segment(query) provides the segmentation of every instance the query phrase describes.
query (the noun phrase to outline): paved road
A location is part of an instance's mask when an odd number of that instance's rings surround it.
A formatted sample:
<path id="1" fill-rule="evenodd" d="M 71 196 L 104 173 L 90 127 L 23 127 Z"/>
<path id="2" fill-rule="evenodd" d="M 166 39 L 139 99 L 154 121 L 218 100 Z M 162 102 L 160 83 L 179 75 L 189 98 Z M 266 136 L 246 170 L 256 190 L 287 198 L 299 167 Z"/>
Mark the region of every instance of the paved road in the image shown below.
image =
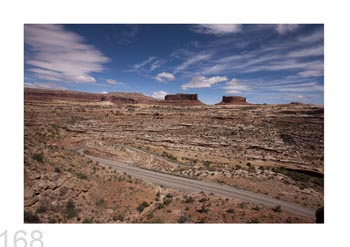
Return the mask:
<path id="1" fill-rule="evenodd" d="M 315 218 L 315 209 L 305 208 L 299 205 L 275 199 L 267 196 L 236 188 L 229 186 L 208 182 L 190 179 L 163 173 L 147 170 L 127 164 L 93 156 L 84 154 L 83 149 L 79 149 L 78 152 L 95 161 L 110 166 L 118 171 L 123 172 L 149 182 L 173 189 L 189 192 L 200 192 L 213 193 L 217 196 L 221 196 L 227 198 L 239 199 L 244 201 L 248 201 L 254 203 L 259 203 L 273 207 L 279 205 L 284 209 L 299 215 L 308 217 Z"/>

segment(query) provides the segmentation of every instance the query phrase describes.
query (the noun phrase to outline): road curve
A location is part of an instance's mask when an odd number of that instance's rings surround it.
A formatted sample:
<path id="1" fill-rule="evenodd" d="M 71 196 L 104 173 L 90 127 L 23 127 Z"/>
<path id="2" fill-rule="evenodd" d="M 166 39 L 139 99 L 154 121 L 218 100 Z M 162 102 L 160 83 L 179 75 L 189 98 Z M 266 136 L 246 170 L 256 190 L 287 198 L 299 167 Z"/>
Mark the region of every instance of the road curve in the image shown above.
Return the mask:
<path id="1" fill-rule="evenodd" d="M 299 215 L 311 218 L 315 218 L 315 209 L 305 208 L 299 205 L 269 197 L 265 195 L 259 194 L 244 190 L 225 185 L 209 182 L 196 180 L 177 176 L 144 169 L 129 164 L 84 154 L 83 149 L 80 149 L 75 151 L 77 151 L 92 160 L 110 166 L 115 169 L 146 181 L 166 187 L 187 192 L 200 192 L 213 193 L 217 196 L 221 196 L 227 198 L 238 199 L 255 203 L 259 203 L 273 207 L 279 205 L 284 209 Z"/>

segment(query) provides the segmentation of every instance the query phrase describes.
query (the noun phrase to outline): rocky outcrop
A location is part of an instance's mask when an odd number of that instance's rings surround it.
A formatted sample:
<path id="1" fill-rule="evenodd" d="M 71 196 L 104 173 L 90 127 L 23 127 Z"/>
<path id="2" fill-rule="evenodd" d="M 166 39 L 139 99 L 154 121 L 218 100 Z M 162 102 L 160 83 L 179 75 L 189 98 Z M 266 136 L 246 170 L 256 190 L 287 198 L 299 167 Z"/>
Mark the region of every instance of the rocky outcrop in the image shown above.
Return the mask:
<path id="1" fill-rule="evenodd" d="M 166 104 L 185 105 L 203 105 L 203 103 L 202 102 L 198 100 L 198 95 L 196 94 L 175 94 L 173 95 L 167 95 L 166 94 L 164 103 Z"/>
<path id="2" fill-rule="evenodd" d="M 167 95 L 165 96 L 165 100 L 179 100 L 177 101 L 186 100 L 198 100 L 198 95 L 196 94 L 177 94 L 173 95 Z"/>
<path id="3" fill-rule="evenodd" d="M 25 88 L 24 91 L 24 99 L 27 100 L 41 100 L 45 101 L 56 100 L 67 100 L 76 101 L 93 102 L 97 102 L 101 100 L 101 95 L 99 94 L 88 93 L 72 91 L 64 90 L 53 90 L 39 89 Z"/>
<path id="4" fill-rule="evenodd" d="M 162 101 L 139 93 L 118 93 L 96 94 L 92 93 L 80 92 L 65 90 L 51 90 L 39 89 L 25 88 L 24 93 L 24 100 L 40 100 L 47 101 L 58 100 L 62 100 L 82 102 L 99 102 L 103 101 L 110 102 L 116 104 L 157 104 Z"/>
<path id="5" fill-rule="evenodd" d="M 246 98 L 238 96 L 223 96 L 223 98 L 221 102 L 216 105 L 224 105 L 228 104 L 235 105 L 242 105 L 249 104 L 246 100 Z"/>

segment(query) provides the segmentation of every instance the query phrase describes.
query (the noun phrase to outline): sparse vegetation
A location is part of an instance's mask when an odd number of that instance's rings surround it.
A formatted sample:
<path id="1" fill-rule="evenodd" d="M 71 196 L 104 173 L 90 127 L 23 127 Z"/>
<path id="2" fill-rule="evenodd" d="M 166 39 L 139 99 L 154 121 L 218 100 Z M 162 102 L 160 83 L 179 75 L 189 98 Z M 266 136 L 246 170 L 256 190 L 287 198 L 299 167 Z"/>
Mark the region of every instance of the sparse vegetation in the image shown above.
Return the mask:
<path id="1" fill-rule="evenodd" d="M 143 212 L 146 207 L 149 207 L 149 203 L 145 201 L 144 201 L 138 205 L 137 210 L 138 211 L 141 213 L 142 212 Z"/>
<path id="2" fill-rule="evenodd" d="M 44 160 L 44 154 L 42 153 L 37 153 L 33 154 L 33 159 L 39 161 L 37 162 L 41 162 L 41 164 Z"/>
<path id="3" fill-rule="evenodd" d="M 70 199 L 67 203 L 65 209 L 65 213 L 67 218 L 70 219 L 76 217 L 78 213 L 77 208 L 76 210 L 75 205 L 72 199 Z"/>
<path id="4" fill-rule="evenodd" d="M 177 222 L 180 223 L 186 223 L 189 219 L 190 218 L 184 215 L 182 215 L 178 218 Z"/>
<path id="5" fill-rule="evenodd" d="M 282 206 L 279 205 L 275 206 L 272 210 L 275 212 L 280 213 L 281 211 L 281 207 Z"/>
<path id="6" fill-rule="evenodd" d="M 102 164 L 87 158 L 84 154 L 109 159 L 128 164 L 134 164 L 139 167 L 215 183 L 232 186 L 303 205 L 308 208 L 323 206 L 323 193 L 324 179 L 311 172 L 323 173 L 323 116 L 318 112 L 316 116 L 308 114 L 321 108 L 310 105 L 299 105 L 291 107 L 287 105 L 275 105 L 255 106 L 242 112 L 241 107 L 235 106 L 224 107 L 218 106 L 192 107 L 135 105 L 131 106 L 92 102 L 25 100 L 24 182 L 25 190 L 25 222 L 61 223 L 154 222 L 218 222 L 309 222 L 306 218 L 294 215 L 286 210 L 279 214 L 281 208 L 259 207 L 254 204 L 222 198 L 216 194 L 184 193 L 180 191 L 170 190 L 167 184 L 160 186 L 138 180 Z M 83 146 L 87 148 L 80 154 L 74 150 Z M 71 197 L 72 205 L 67 202 Z M 300 172 L 301 166 L 306 172 Z M 247 148 L 249 144 L 255 148 Z M 275 165 L 280 167 L 269 168 Z"/>

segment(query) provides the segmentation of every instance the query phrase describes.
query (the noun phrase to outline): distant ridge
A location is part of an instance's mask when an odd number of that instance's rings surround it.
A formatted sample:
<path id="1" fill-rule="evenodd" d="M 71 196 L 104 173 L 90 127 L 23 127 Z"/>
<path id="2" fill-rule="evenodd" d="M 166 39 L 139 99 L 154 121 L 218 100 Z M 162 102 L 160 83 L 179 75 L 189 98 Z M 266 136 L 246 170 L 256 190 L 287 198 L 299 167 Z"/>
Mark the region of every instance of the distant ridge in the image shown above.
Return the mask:
<path id="1" fill-rule="evenodd" d="M 24 88 L 24 100 L 65 100 L 85 102 L 104 102 L 102 101 L 110 102 L 116 104 L 158 104 L 162 101 L 152 97 L 144 95 L 140 93 L 132 93 L 116 92 L 104 94 L 100 94 L 83 92 L 72 91 L 66 90 L 54 90 L 40 89 Z"/>

